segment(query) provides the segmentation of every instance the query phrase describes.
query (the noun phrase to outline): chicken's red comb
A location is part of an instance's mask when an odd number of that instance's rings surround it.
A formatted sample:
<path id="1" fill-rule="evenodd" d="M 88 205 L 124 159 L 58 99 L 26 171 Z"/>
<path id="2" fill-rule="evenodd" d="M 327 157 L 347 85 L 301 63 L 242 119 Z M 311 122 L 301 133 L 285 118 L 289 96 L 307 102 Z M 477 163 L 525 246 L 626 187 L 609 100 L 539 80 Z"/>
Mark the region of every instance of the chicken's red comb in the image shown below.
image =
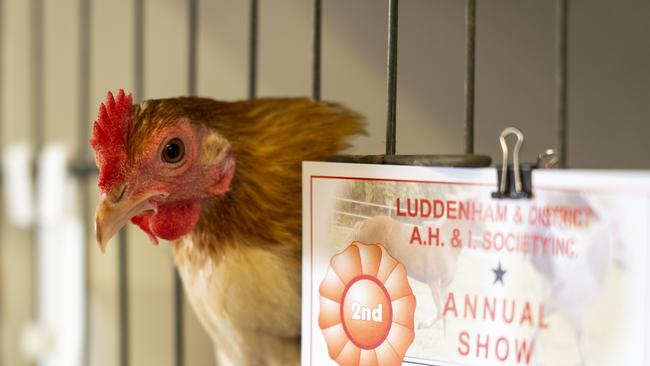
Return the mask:
<path id="1" fill-rule="evenodd" d="M 127 159 L 126 144 L 126 136 L 129 125 L 131 121 L 132 105 L 132 94 L 125 95 L 124 91 L 121 88 L 115 99 L 112 93 L 108 91 L 106 101 L 100 105 L 99 112 L 97 119 L 94 123 L 90 144 L 96 152 L 97 162 L 99 169 L 98 185 L 102 191 L 109 191 L 111 186 L 115 183 L 123 179 L 125 174 L 125 164 Z"/>

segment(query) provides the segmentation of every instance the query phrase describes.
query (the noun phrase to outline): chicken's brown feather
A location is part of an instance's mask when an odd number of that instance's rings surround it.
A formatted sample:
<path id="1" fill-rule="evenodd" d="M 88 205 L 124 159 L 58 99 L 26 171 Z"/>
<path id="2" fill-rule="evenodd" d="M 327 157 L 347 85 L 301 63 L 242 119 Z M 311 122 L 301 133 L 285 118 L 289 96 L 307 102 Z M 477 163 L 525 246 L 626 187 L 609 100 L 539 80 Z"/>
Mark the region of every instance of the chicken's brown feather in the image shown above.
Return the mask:
<path id="1" fill-rule="evenodd" d="M 206 201 L 202 207 L 202 215 L 192 235 L 202 250 L 220 251 L 214 244 L 235 243 L 245 243 L 254 238 L 256 242 L 263 242 L 270 246 L 277 246 L 292 252 L 299 251 L 301 228 L 301 161 L 322 160 L 346 148 L 348 137 L 363 132 L 364 122 L 363 117 L 337 104 L 303 99 L 262 99 L 228 103 L 199 98 L 178 98 L 173 106 L 164 106 L 162 115 L 156 110 L 160 107 L 150 105 L 145 109 L 166 120 L 187 116 L 192 123 L 203 123 L 219 132 L 229 141 L 237 160 L 236 173 L 229 192 L 222 196 Z"/>
<path id="2" fill-rule="evenodd" d="M 182 119 L 209 127 L 214 133 L 210 137 L 213 144 L 203 142 L 203 156 L 222 154 L 225 144 L 236 155 L 236 171 L 229 191 L 222 195 L 202 200 L 200 219 L 191 233 L 173 243 L 174 256 L 190 300 L 199 318 L 217 345 L 217 356 L 233 364 L 298 365 L 299 361 L 301 256 L 301 161 L 323 160 L 347 147 L 347 137 L 363 132 L 365 122 L 361 116 L 337 104 L 303 99 L 264 99 L 236 102 L 221 102 L 203 98 L 174 98 L 148 101 L 134 109 L 134 121 L 127 134 L 130 157 L 136 161 L 145 148 L 139 142 Z"/>

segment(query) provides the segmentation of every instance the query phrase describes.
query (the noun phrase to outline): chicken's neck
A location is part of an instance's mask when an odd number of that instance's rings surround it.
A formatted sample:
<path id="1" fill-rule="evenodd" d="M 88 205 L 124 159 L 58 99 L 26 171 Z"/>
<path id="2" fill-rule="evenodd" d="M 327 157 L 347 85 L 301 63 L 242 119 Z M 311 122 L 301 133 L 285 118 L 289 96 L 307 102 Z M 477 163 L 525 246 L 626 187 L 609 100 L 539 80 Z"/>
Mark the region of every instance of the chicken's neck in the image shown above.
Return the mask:
<path id="1" fill-rule="evenodd" d="M 291 253 L 299 253 L 301 232 L 300 165 L 294 166 L 284 170 L 276 170 L 275 174 L 261 172 L 248 160 L 249 156 L 243 152 L 237 152 L 237 171 L 229 191 L 224 194 L 202 201 L 201 213 L 198 223 L 190 234 L 195 249 L 211 255 L 221 255 L 228 246 L 261 246 Z"/>

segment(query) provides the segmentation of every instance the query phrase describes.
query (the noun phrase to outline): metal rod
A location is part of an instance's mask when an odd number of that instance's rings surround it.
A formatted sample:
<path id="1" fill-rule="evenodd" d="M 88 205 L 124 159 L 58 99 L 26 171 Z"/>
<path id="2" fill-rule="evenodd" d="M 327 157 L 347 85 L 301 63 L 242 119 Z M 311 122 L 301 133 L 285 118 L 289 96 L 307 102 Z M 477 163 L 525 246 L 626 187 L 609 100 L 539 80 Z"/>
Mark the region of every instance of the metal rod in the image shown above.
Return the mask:
<path id="1" fill-rule="evenodd" d="M 188 35 L 188 85 L 188 95 L 196 95 L 197 89 L 197 46 L 198 24 L 198 0 L 189 0 L 189 18 L 188 22 L 189 26 Z"/>
<path id="2" fill-rule="evenodd" d="M 128 366 L 130 363 L 130 307 L 129 284 L 129 261 L 127 229 L 125 225 L 120 231 L 118 235 L 118 290 L 119 294 L 118 299 L 119 327 L 119 364 L 122 366 Z M 144 7 L 143 0 L 134 0 L 134 50 L 133 48 L 134 56 L 133 60 L 134 64 L 134 88 L 133 93 L 136 101 L 143 96 L 144 58 Z"/>
<path id="3" fill-rule="evenodd" d="M 466 19 L 465 17 L 466 29 L 465 39 L 466 47 L 466 68 L 465 91 L 465 154 L 474 154 L 474 132 L 475 98 L 475 51 L 476 29 L 476 0 L 467 0 L 466 9 Z"/>
<path id="4" fill-rule="evenodd" d="M 465 167 L 485 167 L 491 165 L 491 157 L 484 155 L 478 155 L 471 154 L 467 155 L 337 155 L 329 157 L 326 161 L 335 162 L 357 163 L 366 164 L 379 164 L 402 165 L 427 166 Z"/>
<path id="5" fill-rule="evenodd" d="M 128 266 L 129 262 L 128 260 L 127 231 L 124 226 L 119 232 L 118 237 L 118 277 L 119 295 L 118 299 L 119 317 L 119 343 L 120 347 L 119 352 L 119 361 L 121 366 L 128 366 L 130 358 L 129 335 L 129 305 Z"/>
<path id="6" fill-rule="evenodd" d="M 79 67 L 78 90 L 79 94 L 78 113 L 79 132 L 78 139 L 78 151 L 81 156 L 88 155 L 87 141 L 90 134 L 90 111 L 89 107 L 90 99 L 90 54 L 91 28 L 90 24 L 91 10 L 91 0 L 79 0 Z"/>
<path id="7" fill-rule="evenodd" d="M 144 0 L 135 0 L 134 3 L 134 88 L 133 92 L 134 96 L 134 100 L 139 101 L 143 100 L 144 94 L 144 48 L 145 50 L 144 25 L 145 20 L 144 13 Z"/>
<path id="8" fill-rule="evenodd" d="M 389 0 L 389 22 L 388 37 L 387 84 L 387 121 L 386 144 L 386 155 L 395 155 L 396 151 L 396 118 L 397 96 L 397 58 L 398 36 L 398 0 Z"/>
<path id="9" fill-rule="evenodd" d="M 315 100 L 321 100 L 321 45 L 322 37 L 321 33 L 322 23 L 322 0 L 313 0 L 313 42 L 312 79 L 312 98 Z"/>
<path id="10" fill-rule="evenodd" d="M 43 122 L 44 94 L 44 79 L 43 74 L 44 64 L 43 59 L 44 53 L 43 36 L 44 38 L 43 19 L 43 0 L 31 0 L 31 50 L 30 54 L 31 72 L 31 85 L 30 96 L 31 113 L 30 124 L 35 156 L 39 153 L 44 143 Z"/>
<path id="11" fill-rule="evenodd" d="M 183 305 L 183 291 L 182 282 L 178 270 L 174 270 L 173 282 L 174 294 L 173 292 L 174 304 L 174 343 L 175 347 L 174 362 L 174 366 L 180 366 L 184 365 L 184 328 Z"/>
<path id="12" fill-rule="evenodd" d="M 248 95 L 250 99 L 256 98 L 257 94 L 257 73 L 258 51 L 258 23 L 259 19 L 258 14 L 259 7 L 258 0 L 251 0 L 250 5 L 250 31 L 249 38 L 249 82 Z"/>
<path id="13" fill-rule="evenodd" d="M 183 288 L 181 279 L 177 268 L 173 272 L 173 289 L 174 333 L 174 347 L 175 351 L 174 358 L 174 366 L 180 366 L 184 365 L 184 305 Z M 190 0 L 188 12 L 188 47 L 187 92 L 190 97 L 196 95 L 197 89 L 197 46 L 198 24 L 198 0 Z"/>
<path id="14" fill-rule="evenodd" d="M 78 89 L 78 141 L 78 158 L 85 158 L 88 154 L 87 140 L 90 132 L 89 112 L 91 76 L 90 70 L 91 10 L 91 0 L 80 0 L 78 9 L 79 35 L 78 41 L 79 45 L 78 62 L 79 66 Z M 83 310 L 82 361 L 83 365 L 91 365 L 90 352 L 91 327 L 90 304 L 89 298 L 90 292 L 90 257 L 87 240 L 89 229 L 92 225 L 88 210 L 91 204 L 86 174 L 77 176 L 80 189 L 80 212 L 82 217 L 84 245 L 82 245 L 83 271 L 83 285 L 84 296 Z"/>
<path id="15" fill-rule="evenodd" d="M 30 97 L 31 101 L 30 126 L 30 132 L 33 145 L 33 151 L 35 159 L 38 159 L 43 145 L 43 119 L 44 97 L 43 88 L 44 84 L 43 73 L 43 4 L 42 0 L 32 0 L 30 4 L 31 17 L 30 52 Z M 31 315 L 33 319 L 37 321 L 39 317 L 39 304 L 41 300 L 40 282 L 39 253 L 38 234 L 39 228 L 38 215 L 34 215 L 34 221 L 30 228 L 30 238 L 32 254 L 31 256 L 32 278 L 32 297 Z M 38 173 L 34 159 L 32 167 L 32 178 L 33 182 L 38 182 Z M 36 201 L 36 194 L 34 198 Z"/>
<path id="16" fill-rule="evenodd" d="M 558 166 L 561 168 L 567 168 L 567 134 L 568 100 L 568 31 L 569 6 L 568 0 L 557 0 L 556 9 L 556 81 L 556 114 L 557 112 L 556 151 L 559 159 Z"/>
<path id="17" fill-rule="evenodd" d="M 30 97 L 31 101 L 30 126 L 30 133 L 33 146 L 33 152 L 35 159 L 39 157 L 43 144 L 43 119 L 44 97 L 43 88 L 44 84 L 43 71 L 43 39 L 44 35 L 43 24 L 43 0 L 31 0 L 30 5 L 30 20 L 31 24 L 30 43 Z M 39 215 L 35 214 L 29 232 L 31 248 L 31 290 L 32 295 L 31 314 L 32 319 L 37 322 L 40 317 L 39 305 L 41 301 L 41 284 L 40 255 L 38 235 L 39 231 Z M 32 182 L 38 182 L 37 160 L 32 160 Z M 36 203 L 37 193 L 33 193 L 33 198 Z M 32 208 L 37 208 L 35 203 Z"/>

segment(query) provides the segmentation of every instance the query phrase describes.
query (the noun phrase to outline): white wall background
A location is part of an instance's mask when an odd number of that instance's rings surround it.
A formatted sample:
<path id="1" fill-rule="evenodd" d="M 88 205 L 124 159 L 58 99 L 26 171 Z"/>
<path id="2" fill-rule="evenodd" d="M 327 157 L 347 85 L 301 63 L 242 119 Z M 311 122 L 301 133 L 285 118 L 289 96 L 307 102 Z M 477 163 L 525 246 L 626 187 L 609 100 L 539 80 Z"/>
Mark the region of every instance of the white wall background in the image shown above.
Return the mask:
<path id="1" fill-rule="evenodd" d="M 570 26 L 569 166 L 577 168 L 650 169 L 650 3 L 646 0 L 572 0 Z M 499 160 L 498 134 L 505 125 L 519 126 L 528 137 L 523 154 L 530 161 L 540 152 L 554 145 L 554 1 L 514 0 L 478 1 L 477 26 L 476 149 Z M 400 8 L 398 103 L 398 153 L 462 153 L 464 53 L 464 2 L 456 0 L 402 0 Z M 355 153 L 379 153 L 383 152 L 385 115 L 386 2 L 377 0 L 323 0 L 323 98 L 343 102 L 369 117 L 369 136 L 357 139 Z M 153 248 L 140 231 L 130 231 L 131 359 L 133 365 L 172 365 L 171 259 L 166 244 Z M 265 0 L 261 2 L 259 90 L 261 96 L 294 96 L 310 94 L 311 36 L 311 0 Z M 76 152 L 78 93 L 78 0 L 44 0 L 45 51 L 44 121 L 46 141 L 61 141 Z M 222 99 L 240 99 L 246 96 L 248 2 L 239 0 L 200 0 L 198 90 L 201 95 Z M 0 97 L 1 141 L 5 144 L 30 138 L 29 120 L 36 107 L 30 102 L 30 35 L 30 0 L 1 0 L 0 19 Z M 187 0 L 146 0 L 145 5 L 145 98 L 168 97 L 186 93 Z M 91 102 L 89 124 L 107 91 L 133 87 L 133 4 L 130 0 L 92 1 Z M 0 365 L 27 365 L 19 349 L 19 332 L 30 319 L 33 270 L 27 231 L 14 228 L 3 219 L 0 248 Z M 91 365 L 118 365 L 117 320 L 116 245 L 103 256 L 89 238 L 91 257 Z M 188 308 L 186 350 L 187 365 L 212 365 L 211 346 Z M 93 206 L 82 214 L 92 215 Z"/>

